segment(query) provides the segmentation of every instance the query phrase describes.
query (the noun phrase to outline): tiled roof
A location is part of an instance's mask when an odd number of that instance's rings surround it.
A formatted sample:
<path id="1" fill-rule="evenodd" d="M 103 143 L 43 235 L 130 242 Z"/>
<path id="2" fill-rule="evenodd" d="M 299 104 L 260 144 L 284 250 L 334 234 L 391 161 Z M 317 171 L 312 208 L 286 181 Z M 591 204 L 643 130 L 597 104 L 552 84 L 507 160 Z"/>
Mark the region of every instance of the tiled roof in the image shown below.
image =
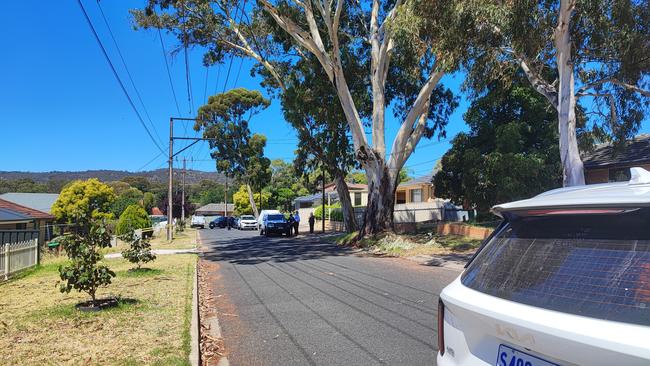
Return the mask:
<path id="1" fill-rule="evenodd" d="M 426 175 L 424 176 L 418 177 L 405 182 L 399 184 L 398 188 L 400 188 L 419 185 L 424 185 L 426 184 L 431 185 L 432 183 L 432 176 L 430 175 Z"/>
<path id="2" fill-rule="evenodd" d="M 0 199 L 2 199 L 27 207 L 40 211 L 48 213 L 51 213 L 51 208 L 56 200 L 57 200 L 60 194 L 53 193 L 11 193 L 0 194 Z"/>
<path id="3" fill-rule="evenodd" d="M 54 219 L 54 216 L 50 214 L 24 206 L 2 199 L 0 199 L 0 208 L 16 212 L 18 213 L 34 219 Z"/>
<path id="4" fill-rule="evenodd" d="M 583 161 L 585 168 L 590 168 L 607 167 L 619 165 L 628 165 L 638 163 L 650 163 L 650 134 L 643 134 L 637 136 L 633 139 L 625 143 L 624 147 L 619 150 L 615 149 L 611 143 L 598 144 L 592 152 L 583 154 Z"/>

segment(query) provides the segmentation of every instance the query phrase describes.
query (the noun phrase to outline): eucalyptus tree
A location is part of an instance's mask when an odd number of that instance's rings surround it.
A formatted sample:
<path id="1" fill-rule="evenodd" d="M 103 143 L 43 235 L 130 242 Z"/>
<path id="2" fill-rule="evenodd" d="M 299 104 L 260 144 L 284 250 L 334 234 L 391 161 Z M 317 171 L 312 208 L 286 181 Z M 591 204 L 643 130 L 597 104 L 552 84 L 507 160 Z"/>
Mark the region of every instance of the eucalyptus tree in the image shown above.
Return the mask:
<path id="1" fill-rule="evenodd" d="M 456 26 L 459 22 L 454 1 L 379 0 L 366 1 L 284 0 L 258 0 L 253 4 L 246 4 L 245 0 L 150 0 L 144 9 L 132 11 L 139 27 L 163 28 L 175 34 L 181 46 L 198 45 L 207 49 L 204 59 L 205 64 L 221 62 L 227 54 L 251 58 L 257 62 L 255 70 L 269 76 L 264 83 L 273 83 L 283 92 L 285 88 L 285 74 L 300 61 L 314 57 L 338 98 L 349 129 L 355 158 L 365 171 L 370 186 L 363 233 L 375 233 L 392 227 L 394 195 L 400 170 L 423 136 L 430 137 L 444 130 L 448 116 L 457 103 L 450 92 L 442 87 L 440 81 L 446 73 L 456 70 L 465 48 Z M 355 99 L 350 84 L 351 78 L 363 78 L 371 102 L 367 119 Z M 388 154 L 386 139 L 386 109 L 394 111 L 399 127 Z M 360 66 L 362 74 L 348 75 L 344 63 L 346 58 Z M 366 136 L 366 126 L 371 132 Z"/>
<path id="2" fill-rule="evenodd" d="M 565 186 L 584 184 L 584 176 L 576 130 L 581 121 L 600 137 L 622 141 L 635 133 L 647 112 L 650 94 L 650 2 L 627 0 L 531 0 L 508 2 L 499 1 L 469 0 L 460 5 L 467 17 L 470 31 L 466 34 L 474 43 L 472 56 L 467 58 L 471 83 L 475 89 L 483 90 L 492 79 L 511 76 L 513 67 L 523 71 L 536 91 L 543 96 L 557 114 L 559 137 L 559 148 Z"/>
<path id="3" fill-rule="evenodd" d="M 217 171 L 244 182 L 247 188 L 250 202 L 253 212 L 257 218 L 258 213 L 253 194 L 252 187 L 262 187 L 270 176 L 270 160 L 264 156 L 264 148 L 266 144 L 266 137 L 259 134 L 252 134 L 249 127 L 249 122 L 252 117 L 268 106 L 270 102 L 262 96 L 260 92 L 239 88 L 209 97 L 208 103 L 199 108 L 194 129 L 203 132 L 203 138 L 209 138 L 212 158 L 216 160 Z"/>

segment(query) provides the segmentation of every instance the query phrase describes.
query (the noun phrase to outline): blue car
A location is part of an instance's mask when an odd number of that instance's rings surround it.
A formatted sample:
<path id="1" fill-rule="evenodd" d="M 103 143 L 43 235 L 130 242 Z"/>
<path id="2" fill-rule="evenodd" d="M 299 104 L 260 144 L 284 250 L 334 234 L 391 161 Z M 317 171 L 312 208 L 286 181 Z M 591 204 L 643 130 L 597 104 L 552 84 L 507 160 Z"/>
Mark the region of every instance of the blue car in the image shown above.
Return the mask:
<path id="1" fill-rule="evenodd" d="M 268 236 L 271 234 L 284 234 L 290 237 L 291 233 L 291 228 L 290 224 L 287 220 L 283 214 L 266 214 L 262 219 L 260 227 L 260 235 Z"/>

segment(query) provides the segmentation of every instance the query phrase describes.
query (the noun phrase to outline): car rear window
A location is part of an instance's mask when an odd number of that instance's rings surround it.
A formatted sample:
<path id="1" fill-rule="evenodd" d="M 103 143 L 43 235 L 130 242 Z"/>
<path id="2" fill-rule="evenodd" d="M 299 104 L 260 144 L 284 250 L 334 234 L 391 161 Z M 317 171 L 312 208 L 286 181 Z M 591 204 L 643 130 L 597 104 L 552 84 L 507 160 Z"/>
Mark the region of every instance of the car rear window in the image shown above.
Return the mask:
<path id="1" fill-rule="evenodd" d="M 269 215 L 267 216 L 268 220 L 279 221 L 284 220 L 284 215 L 278 214 L 272 214 L 274 215 Z"/>
<path id="2" fill-rule="evenodd" d="M 650 325 L 650 209 L 645 208 L 610 214 L 550 215 L 518 218 L 511 221 L 489 241 L 468 267 L 461 279 L 463 285 L 478 291 L 512 301 L 558 311 L 601 319 L 646 325 Z"/>

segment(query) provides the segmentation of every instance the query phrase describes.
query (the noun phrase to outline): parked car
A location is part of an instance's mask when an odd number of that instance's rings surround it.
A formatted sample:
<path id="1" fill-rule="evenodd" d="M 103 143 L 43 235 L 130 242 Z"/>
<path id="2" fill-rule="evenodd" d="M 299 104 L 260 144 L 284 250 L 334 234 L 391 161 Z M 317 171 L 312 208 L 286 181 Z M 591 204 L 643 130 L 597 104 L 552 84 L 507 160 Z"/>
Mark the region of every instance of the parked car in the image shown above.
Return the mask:
<path id="1" fill-rule="evenodd" d="M 283 214 L 279 213 L 280 214 L 266 214 L 262 220 L 262 224 L 260 228 L 260 235 L 268 236 L 271 234 L 284 234 L 290 237 L 291 233 L 291 228 L 289 223 Z"/>
<path id="2" fill-rule="evenodd" d="M 192 228 L 199 227 L 202 229 L 205 228 L 205 221 L 206 221 L 204 216 L 194 215 L 191 218 L 191 225 L 190 225 Z"/>
<path id="3" fill-rule="evenodd" d="M 257 219 L 258 228 L 261 227 L 264 217 L 269 214 L 281 214 L 281 212 L 277 210 L 261 210 Z"/>
<path id="4" fill-rule="evenodd" d="M 591 185 L 553 190 L 529 199 L 494 206 L 492 211 L 503 218 L 503 222 L 484 243 L 459 277 L 441 292 L 438 312 L 438 347 L 437 364 L 441 366 L 459 365 L 538 366 L 563 365 L 650 365 L 650 219 L 650 172 L 632 167 L 630 182 Z"/>
<path id="5" fill-rule="evenodd" d="M 227 218 L 223 216 L 218 216 L 212 220 L 209 224 L 209 228 L 212 229 L 216 228 L 214 227 L 225 228 L 227 225 Z"/>
<path id="6" fill-rule="evenodd" d="M 243 215 L 239 217 L 238 222 L 237 228 L 240 230 L 246 230 L 250 229 L 257 230 L 258 228 L 258 223 L 254 216 L 250 215 Z"/>

